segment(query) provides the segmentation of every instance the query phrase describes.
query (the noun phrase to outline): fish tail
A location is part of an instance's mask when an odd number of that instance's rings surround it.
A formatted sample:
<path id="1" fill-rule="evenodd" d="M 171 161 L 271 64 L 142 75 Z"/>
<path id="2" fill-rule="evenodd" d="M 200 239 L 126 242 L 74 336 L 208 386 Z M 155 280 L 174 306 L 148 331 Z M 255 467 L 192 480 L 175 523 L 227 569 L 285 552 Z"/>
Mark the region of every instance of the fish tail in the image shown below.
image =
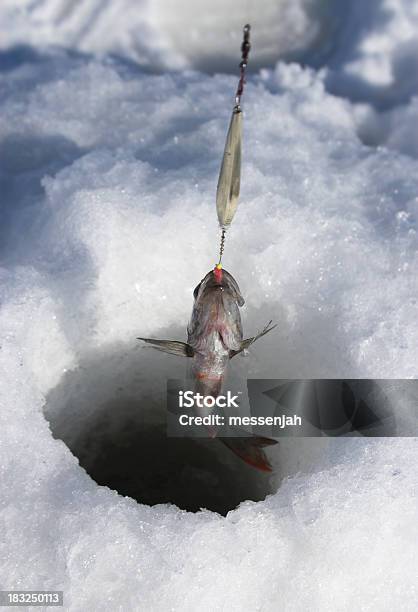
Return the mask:
<path id="1" fill-rule="evenodd" d="M 262 447 L 264 447 L 276 444 L 277 441 L 269 438 L 253 435 L 255 436 L 243 437 L 219 437 L 218 439 L 224 444 L 241 459 L 246 463 L 251 466 L 265 472 L 272 472 L 272 467 Z"/>

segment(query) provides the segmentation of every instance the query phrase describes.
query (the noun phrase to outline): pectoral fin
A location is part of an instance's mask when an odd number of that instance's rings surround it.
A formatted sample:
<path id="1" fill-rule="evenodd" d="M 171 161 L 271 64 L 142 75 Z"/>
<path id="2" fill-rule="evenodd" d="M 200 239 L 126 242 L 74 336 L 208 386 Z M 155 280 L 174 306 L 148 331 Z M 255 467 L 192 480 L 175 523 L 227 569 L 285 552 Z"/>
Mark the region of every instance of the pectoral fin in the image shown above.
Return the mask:
<path id="1" fill-rule="evenodd" d="M 163 352 L 179 356 L 193 357 L 194 351 L 192 347 L 186 343 L 179 341 L 161 340 L 157 339 L 141 338 L 141 337 L 137 340 L 141 340 L 149 344 L 154 348 Z"/>
<path id="2" fill-rule="evenodd" d="M 245 350 L 258 339 L 266 334 L 270 331 L 274 329 L 278 325 L 271 325 L 273 321 L 269 321 L 265 327 L 260 333 L 253 337 L 246 339 L 241 342 L 241 346 L 239 350 L 230 350 L 230 357 L 231 358 Z"/>

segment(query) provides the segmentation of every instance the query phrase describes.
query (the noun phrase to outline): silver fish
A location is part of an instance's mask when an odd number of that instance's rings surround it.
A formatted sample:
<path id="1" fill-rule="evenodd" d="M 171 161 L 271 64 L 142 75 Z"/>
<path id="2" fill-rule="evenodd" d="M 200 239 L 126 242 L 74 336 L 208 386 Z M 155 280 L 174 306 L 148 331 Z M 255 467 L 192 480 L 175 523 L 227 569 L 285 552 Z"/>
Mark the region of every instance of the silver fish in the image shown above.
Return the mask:
<path id="1" fill-rule="evenodd" d="M 245 303 L 237 283 L 231 274 L 218 266 L 209 272 L 194 290 L 194 303 L 191 320 L 188 326 L 188 343 L 177 341 L 139 338 L 157 349 L 170 354 L 185 356 L 192 359 L 192 375 L 195 380 L 195 391 L 205 396 L 217 397 L 221 392 L 229 360 L 246 349 L 258 339 L 276 327 L 269 322 L 261 332 L 255 336 L 244 339 L 239 308 Z M 244 437 L 217 438 L 226 445 L 237 455 L 247 463 L 264 471 L 271 471 L 271 467 L 262 448 L 276 443 L 276 441 L 260 436 L 249 435 Z"/>

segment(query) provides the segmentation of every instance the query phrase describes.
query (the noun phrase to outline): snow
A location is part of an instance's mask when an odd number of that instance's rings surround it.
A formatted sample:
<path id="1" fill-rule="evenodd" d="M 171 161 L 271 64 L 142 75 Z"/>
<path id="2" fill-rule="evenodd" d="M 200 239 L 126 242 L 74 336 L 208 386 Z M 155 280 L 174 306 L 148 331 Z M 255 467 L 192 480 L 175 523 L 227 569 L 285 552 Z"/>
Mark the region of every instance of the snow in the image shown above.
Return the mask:
<path id="1" fill-rule="evenodd" d="M 195 285 L 216 261 L 218 237 L 214 195 L 236 78 L 227 73 L 236 60 L 238 3 L 214 3 L 214 15 L 224 15 L 219 32 L 209 31 L 199 3 L 179 2 L 176 12 L 163 2 L 143 3 L 141 12 L 129 2 L 79 3 L 20 1 L 2 3 L 1 103 L 1 312 L 0 445 L 2 542 L 0 555 L 2 588 L 63 589 L 66 610 L 246 610 L 387 610 L 416 608 L 417 443 L 415 439 L 288 439 L 270 453 L 276 471 L 271 479 L 240 464 L 224 449 L 199 444 L 190 448 L 189 467 L 174 443 L 167 444 L 163 432 L 165 379 L 183 375 L 183 362 L 140 347 L 136 336 L 184 338 Z M 240 206 L 226 240 L 225 267 L 235 275 L 247 302 L 243 312 L 245 335 L 251 335 L 272 318 L 279 326 L 234 367 L 256 378 L 414 378 L 417 374 L 417 83 L 414 74 L 414 26 L 418 13 L 417 2 L 388 0 L 370 3 L 341 3 L 341 11 L 319 2 L 270 3 L 253 19 L 255 67 L 245 92 L 244 153 Z M 249 498 L 225 516 L 206 510 L 189 513 L 173 504 L 151 506 L 135 501 L 135 492 L 155 503 L 169 488 L 172 502 L 191 508 L 208 505 L 224 513 Z M 110 488 L 122 466 L 125 471 L 124 495 Z M 190 42 L 182 37 L 184 16 L 190 19 Z M 98 485 L 91 476 L 104 477 L 109 487 Z M 306 64 L 276 62 L 290 57 Z"/>
<path id="2" fill-rule="evenodd" d="M 327 5 L 318 0 L 270 1 L 264 3 L 264 9 L 261 13 L 255 0 L 249 0 L 244 8 L 237 0 L 226 3 L 220 0 L 212 0 L 209 11 L 204 0 L 183 0 L 174 4 L 166 0 L 148 0 L 109 2 L 68 3 L 64 0 L 41 0 L 35 3 L 30 0 L 20 0 L 18 5 L 12 0 L 5 0 L 3 11 L 5 30 L 1 45 L 8 48 L 12 45 L 30 44 L 37 46 L 53 45 L 69 47 L 84 53 L 112 54 L 131 59 L 143 66 L 155 68 L 185 68 L 191 64 L 202 69 L 217 68 L 225 72 L 225 66 L 235 69 L 236 51 L 241 42 L 241 30 L 244 22 L 251 22 L 254 33 L 254 52 L 251 63 L 262 66 L 274 63 L 279 55 L 292 56 L 303 53 L 307 48 L 316 47 L 321 34 L 337 20 Z"/>

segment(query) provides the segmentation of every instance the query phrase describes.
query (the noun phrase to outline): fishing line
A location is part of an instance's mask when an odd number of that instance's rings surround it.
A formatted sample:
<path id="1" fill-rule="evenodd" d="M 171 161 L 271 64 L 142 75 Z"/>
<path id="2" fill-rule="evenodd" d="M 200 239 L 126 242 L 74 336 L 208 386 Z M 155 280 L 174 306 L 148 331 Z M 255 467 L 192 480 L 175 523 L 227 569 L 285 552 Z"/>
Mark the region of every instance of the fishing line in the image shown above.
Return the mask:
<path id="1" fill-rule="evenodd" d="M 239 65 L 240 73 L 232 115 L 227 135 L 223 157 L 221 165 L 217 188 L 216 204 L 219 224 L 221 229 L 221 234 L 218 264 L 214 268 L 219 271 L 222 269 L 222 258 L 225 246 L 226 231 L 231 223 L 236 211 L 240 188 L 241 164 L 242 124 L 242 118 L 241 99 L 246 81 L 246 71 L 251 47 L 250 40 L 250 25 L 246 24 L 243 29 L 243 40 L 241 46 L 241 61 Z"/>
<path id="2" fill-rule="evenodd" d="M 249 52 L 251 47 L 250 40 L 250 31 L 251 27 L 250 24 L 245 24 L 243 31 L 243 41 L 241 47 L 242 56 L 241 61 L 239 65 L 240 69 L 240 76 L 236 94 L 234 112 L 241 112 L 240 104 L 246 80 L 246 70 L 248 63 L 249 56 Z"/>
<path id="3" fill-rule="evenodd" d="M 219 261 L 217 265 L 217 267 L 221 267 L 222 258 L 224 250 L 225 241 L 226 233 L 226 229 L 224 228 L 222 228 L 220 244 Z"/>

